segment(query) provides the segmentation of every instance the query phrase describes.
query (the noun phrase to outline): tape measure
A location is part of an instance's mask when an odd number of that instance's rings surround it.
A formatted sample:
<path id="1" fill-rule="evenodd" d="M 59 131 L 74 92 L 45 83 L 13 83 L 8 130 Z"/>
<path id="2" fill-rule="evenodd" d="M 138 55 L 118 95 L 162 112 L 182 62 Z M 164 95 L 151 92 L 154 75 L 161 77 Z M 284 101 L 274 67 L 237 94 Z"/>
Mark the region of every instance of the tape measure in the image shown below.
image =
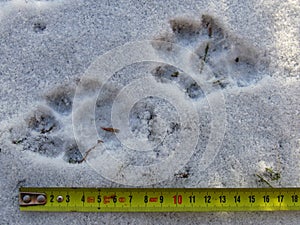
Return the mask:
<path id="1" fill-rule="evenodd" d="M 95 188 L 70 188 L 64 187 L 60 188 L 40 187 L 42 188 L 24 187 L 20 188 L 19 203 L 21 211 L 78 212 L 187 212 L 191 211 L 195 212 L 232 211 L 270 211 L 293 210 L 300 210 L 300 188 L 191 188 Z"/>

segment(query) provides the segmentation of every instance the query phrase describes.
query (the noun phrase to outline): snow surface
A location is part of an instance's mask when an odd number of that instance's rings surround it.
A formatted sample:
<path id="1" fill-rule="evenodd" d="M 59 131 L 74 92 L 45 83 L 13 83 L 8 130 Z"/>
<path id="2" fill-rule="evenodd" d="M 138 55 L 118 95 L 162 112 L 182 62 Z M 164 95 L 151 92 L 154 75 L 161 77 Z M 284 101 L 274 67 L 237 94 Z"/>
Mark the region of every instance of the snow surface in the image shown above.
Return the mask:
<path id="1" fill-rule="evenodd" d="M 221 224 L 298 224 L 300 212 L 182 213 L 108 213 L 104 214 L 82 213 L 21 213 L 18 208 L 18 188 L 22 186 L 120 187 L 267 187 L 267 183 L 259 181 L 258 174 L 270 179 L 267 168 L 280 174 L 280 178 L 268 181 L 275 187 L 300 187 L 300 105 L 299 76 L 300 5 L 298 0 L 280 1 L 158 1 L 79 1 L 57 0 L 0 0 L 0 97 L 1 101 L 0 114 L 1 123 L 0 132 L 0 224 Z M 118 132 L 107 132 L 100 127 L 117 128 Z M 87 151 L 93 148 L 84 160 Z"/>

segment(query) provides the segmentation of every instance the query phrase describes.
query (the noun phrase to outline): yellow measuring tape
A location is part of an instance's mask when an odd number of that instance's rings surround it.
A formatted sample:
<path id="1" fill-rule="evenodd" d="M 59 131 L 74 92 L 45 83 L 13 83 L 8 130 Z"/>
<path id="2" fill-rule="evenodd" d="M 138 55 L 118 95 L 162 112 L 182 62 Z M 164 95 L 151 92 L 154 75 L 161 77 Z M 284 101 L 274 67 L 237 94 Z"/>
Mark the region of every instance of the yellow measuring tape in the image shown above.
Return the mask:
<path id="1" fill-rule="evenodd" d="M 300 188 L 191 188 L 111 188 L 47 188 L 43 187 L 39 188 L 25 187 L 20 188 L 19 202 L 21 211 L 44 211 L 67 212 L 165 212 L 185 212 L 192 211 L 196 212 L 231 211 L 263 211 L 300 210 Z"/>

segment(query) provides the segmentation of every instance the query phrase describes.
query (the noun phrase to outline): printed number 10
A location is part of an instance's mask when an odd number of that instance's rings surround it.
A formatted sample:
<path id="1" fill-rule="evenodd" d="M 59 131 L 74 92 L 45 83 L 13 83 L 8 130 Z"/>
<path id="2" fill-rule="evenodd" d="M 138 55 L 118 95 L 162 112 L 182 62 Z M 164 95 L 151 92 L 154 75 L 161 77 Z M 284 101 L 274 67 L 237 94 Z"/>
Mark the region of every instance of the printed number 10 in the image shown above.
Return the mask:
<path id="1" fill-rule="evenodd" d="M 173 196 L 174 202 L 174 204 L 182 204 L 182 195 L 175 195 Z"/>

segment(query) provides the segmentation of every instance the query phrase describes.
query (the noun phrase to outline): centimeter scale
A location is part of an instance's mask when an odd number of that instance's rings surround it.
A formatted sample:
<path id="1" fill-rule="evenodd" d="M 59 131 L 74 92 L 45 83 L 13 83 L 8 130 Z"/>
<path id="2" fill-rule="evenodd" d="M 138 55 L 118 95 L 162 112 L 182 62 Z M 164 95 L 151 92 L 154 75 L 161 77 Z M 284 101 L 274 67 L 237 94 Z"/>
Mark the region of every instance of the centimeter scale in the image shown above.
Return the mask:
<path id="1" fill-rule="evenodd" d="M 38 188 L 28 187 L 20 188 L 19 203 L 21 211 L 84 212 L 197 212 L 230 211 L 270 211 L 293 210 L 300 210 L 300 188 L 190 188 L 92 188 L 71 188 L 63 187 L 59 188 L 43 187 Z"/>

